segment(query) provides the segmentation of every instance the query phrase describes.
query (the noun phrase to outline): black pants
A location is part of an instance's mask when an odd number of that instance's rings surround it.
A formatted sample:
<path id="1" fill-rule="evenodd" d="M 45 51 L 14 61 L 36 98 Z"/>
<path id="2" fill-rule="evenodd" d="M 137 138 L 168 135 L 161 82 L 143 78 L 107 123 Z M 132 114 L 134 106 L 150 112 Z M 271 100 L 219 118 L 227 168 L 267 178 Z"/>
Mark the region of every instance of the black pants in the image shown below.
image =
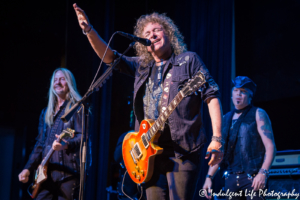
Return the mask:
<path id="1" fill-rule="evenodd" d="M 234 195 L 230 196 L 232 197 L 231 200 L 243 199 L 252 200 L 264 200 L 263 196 L 259 196 L 259 192 L 258 191 L 254 192 L 252 192 L 253 188 L 251 187 L 252 185 L 252 179 L 249 179 L 247 174 L 245 173 L 242 174 L 228 174 L 226 178 L 225 176 L 225 192 L 230 191 L 228 192 L 232 192 L 237 195 L 236 196 Z M 230 199 L 230 197 L 226 195 L 226 199 Z"/>
<path id="2" fill-rule="evenodd" d="M 74 192 L 76 192 L 78 185 L 79 181 L 78 180 L 73 178 L 74 179 L 69 180 L 65 180 L 57 182 L 53 182 L 49 180 L 47 180 L 41 185 L 42 189 L 40 193 L 38 195 L 36 199 L 37 200 L 73 200 L 73 195 L 75 195 Z"/>
<path id="3" fill-rule="evenodd" d="M 189 155 L 185 156 L 180 159 L 176 159 L 175 157 L 171 157 L 160 155 L 156 156 L 155 162 L 154 173 L 151 180 L 145 184 L 146 190 L 147 200 L 177 200 L 184 199 L 189 200 L 193 199 L 197 183 L 199 171 L 200 171 L 200 156 L 197 152 Z"/>

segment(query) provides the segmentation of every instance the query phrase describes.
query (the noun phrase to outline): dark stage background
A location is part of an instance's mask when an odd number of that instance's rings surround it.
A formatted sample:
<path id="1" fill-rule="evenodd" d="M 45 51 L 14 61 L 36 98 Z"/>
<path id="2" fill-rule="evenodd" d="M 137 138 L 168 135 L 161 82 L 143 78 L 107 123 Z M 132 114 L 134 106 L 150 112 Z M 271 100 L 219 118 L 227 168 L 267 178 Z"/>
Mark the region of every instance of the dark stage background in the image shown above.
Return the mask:
<path id="1" fill-rule="evenodd" d="M 296 0 L 249 1 L 217 0 L 193 0 L 189 1 L 169 0 L 134 0 L 77 0 L 78 5 L 86 11 L 94 27 L 107 42 L 114 31 L 133 32 L 133 26 L 140 15 L 153 12 L 165 13 L 174 20 L 183 34 L 189 50 L 197 52 L 203 60 L 219 85 L 222 93 L 223 113 L 230 111 L 230 80 L 232 75 L 242 75 L 251 77 L 258 86 L 253 104 L 266 110 L 272 122 L 277 150 L 299 149 L 299 137 L 298 124 L 300 109 L 300 69 L 299 65 L 300 1 Z M 60 1 L 2 1 L 0 14 L 1 30 L 1 87 L 0 122 L 1 177 L 0 188 L 1 199 L 30 199 L 26 191 L 29 184 L 21 184 L 16 177 L 22 170 L 34 145 L 40 111 L 47 105 L 47 96 L 51 74 L 58 67 L 66 67 L 74 73 L 80 93 L 83 95 L 89 86 L 98 67 L 100 60 L 93 51 L 78 25 L 72 6 L 73 2 L 69 0 Z M 89 177 L 87 181 L 87 199 L 106 199 L 106 187 L 111 186 L 115 189 L 118 178 L 118 164 L 113 161 L 113 153 L 119 136 L 130 129 L 129 120 L 132 103 L 133 79 L 115 72 L 104 88 L 90 98 L 92 113 L 90 138 L 92 142 L 92 164 L 89 168 Z M 124 51 L 130 42 L 128 39 L 117 36 L 113 39 L 112 48 L 120 52 Z M 206 107 L 203 112 L 208 139 L 212 135 Z M 203 165 L 198 188 L 202 188 L 203 178 L 207 171 L 207 161 L 203 161 Z M 215 185 L 219 185 L 221 181 L 218 176 Z M 132 49 L 127 55 L 135 55 Z"/>

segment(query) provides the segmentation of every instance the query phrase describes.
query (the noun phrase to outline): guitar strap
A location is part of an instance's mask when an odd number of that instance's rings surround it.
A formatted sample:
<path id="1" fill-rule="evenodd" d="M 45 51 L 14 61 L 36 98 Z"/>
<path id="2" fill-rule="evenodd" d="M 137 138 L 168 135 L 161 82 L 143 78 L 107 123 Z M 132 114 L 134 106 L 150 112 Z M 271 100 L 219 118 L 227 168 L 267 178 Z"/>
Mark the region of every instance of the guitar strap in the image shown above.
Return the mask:
<path id="1" fill-rule="evenodd" d="M 64 108 L 60 110 L 54 118 L 54 122 L 50 130 L 49 138 L 47 138 L 47 142 L 46 145 L 52 145 L 53 141 L 56 139 L 55 134 L 57 133 L 57 129 L 59 128 L 60 119 L 64 113 L 65 109 L 65 106 Z"/>
<path id="2" fill-rule="evenodd" d="M 171 82 L 172 77 L 173 67 L 172 67 L 167 74 L 165 80 L 164 79 L 164 84 L 162 96 L 161 103 L 161 108 L 160 113 L 164 112 L 166 109 L 168 105 L 169 98 L 169 94 Z"/>

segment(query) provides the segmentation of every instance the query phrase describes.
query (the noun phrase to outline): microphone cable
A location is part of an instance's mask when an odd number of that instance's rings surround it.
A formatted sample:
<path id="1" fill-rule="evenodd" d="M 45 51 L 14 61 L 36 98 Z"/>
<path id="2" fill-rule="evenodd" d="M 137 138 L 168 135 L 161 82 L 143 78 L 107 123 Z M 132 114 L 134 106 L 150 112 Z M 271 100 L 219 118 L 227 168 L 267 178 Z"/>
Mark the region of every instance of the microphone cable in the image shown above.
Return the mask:
<path id="1" fill-rule="evenodd" d="M 103 53 L 103 58 L 102 58 L 99 66 L 94 78 L 89 88 L 90 90 L 92 86 L 93 85 L 98 74 L 101 68 L 103 61 L 105 57 L 110 44 L 113 38 L 117 33 L 118 32 L 114 32 L 112 36 L 111 36 L 106 48 L 104 54 Z M 95 30 L 94 31 L 98 34 Z"/>

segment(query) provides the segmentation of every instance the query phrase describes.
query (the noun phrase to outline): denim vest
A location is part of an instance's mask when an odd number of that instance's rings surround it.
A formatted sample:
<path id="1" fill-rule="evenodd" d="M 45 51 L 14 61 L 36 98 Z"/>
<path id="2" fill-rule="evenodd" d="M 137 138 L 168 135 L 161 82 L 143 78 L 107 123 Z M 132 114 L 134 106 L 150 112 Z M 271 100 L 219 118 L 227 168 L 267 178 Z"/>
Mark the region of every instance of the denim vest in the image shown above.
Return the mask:
<path id="1" fill-rule="evenodd" d="M 241 160 L 242 171 L 251 174 L 257 173 L 262 166 L 264 159 L 265 152 L 265 148 L 260 135 L 257 129 L 256 117 L 256 113 L 257 107 L 251 106 L 250 108 L 244 111 L 237 121 L 230 135 L 229 136 L 231 126 L 232 118 L 234 114 L 234 111 L 229 112 L 223 117 L 222 136 L 225 142 L 224 146 L 224 150 L 225 154 L 221 166 L 226 168 L 231 160 L 231 156 L 233 155 L 234 148 L 239 148 L 238 152 L 239 152 Z M 235 145 L 239 138 L 239 146 Z"/>

